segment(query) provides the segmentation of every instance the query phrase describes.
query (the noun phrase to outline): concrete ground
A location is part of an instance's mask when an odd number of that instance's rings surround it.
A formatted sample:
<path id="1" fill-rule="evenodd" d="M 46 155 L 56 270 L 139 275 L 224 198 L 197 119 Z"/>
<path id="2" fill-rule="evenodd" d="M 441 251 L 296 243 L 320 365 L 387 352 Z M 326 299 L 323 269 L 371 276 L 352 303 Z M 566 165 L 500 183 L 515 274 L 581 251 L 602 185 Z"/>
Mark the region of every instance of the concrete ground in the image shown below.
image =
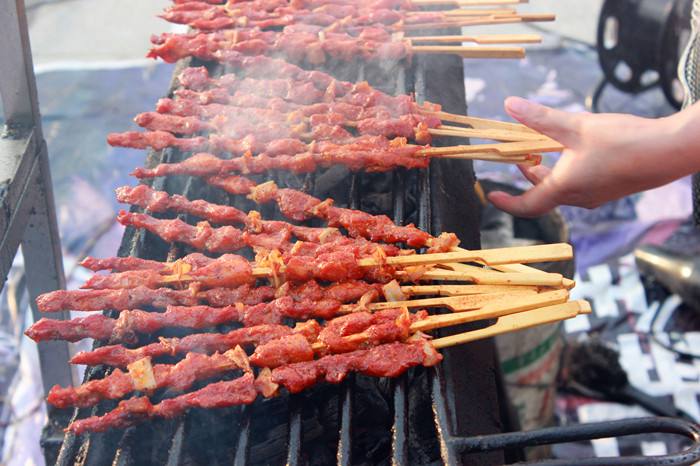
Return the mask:
<path id="1" fill-rule="evenodd" d="M 154 16 L 170 3 L 166 0 L 103 0 L 98 2 L 91 0 L 26 0 L 31 41 L 35 66 L 42 67 L 50 65 L 54 67 L 79 62 L 89 62 L 96 66 L 101 62 L 143 60 L 149 44 L 149 36 L 154 33 L 171 30 L 171 25 Z"/>

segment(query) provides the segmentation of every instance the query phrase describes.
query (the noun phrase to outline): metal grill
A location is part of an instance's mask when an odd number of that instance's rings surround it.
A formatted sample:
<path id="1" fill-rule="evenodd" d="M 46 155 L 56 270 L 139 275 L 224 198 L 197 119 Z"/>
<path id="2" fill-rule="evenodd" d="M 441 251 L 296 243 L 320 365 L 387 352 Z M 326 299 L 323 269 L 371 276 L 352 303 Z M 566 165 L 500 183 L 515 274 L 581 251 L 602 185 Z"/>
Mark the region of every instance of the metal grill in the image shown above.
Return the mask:
<path id="1" fill-rule="evenodd" d="M 251 406 L 214 412 L 193 411 L 179 421 L 157 422 L 119 432 L 86 435 L 80 438 L 67 435 L 56 464 L 236 464 L 370 464 L 387 463 L 400 464 L 461 463 L 459 451 L 445 440 L 443 433 L 486 434 L 502 431 L 501 412 L 505 412 L 497 377 L 494 345 L 489 341 L 444 351 L 445 360 L 439 370 L 416 369 L 395 381 L 378 380 L 356 374 L 340 386 L 320 386 L 304 394 L 259 401 Z M 478 205 L 472 187 L 475 180 L 470 163 L 456 161 L 443 161 L 422 172 L 397 171 L 392 174 L 354 174 L 334 169 L 302 178 L 282 172 L 271 176 L 281 186 L 298 187 L 321 197 L 333 197 L 338 204 L 392 216 L 396 223 L 413 222 L 426 231 L 455 231 L 467 248 L 478 248 Z M 442 103 L 448 112 L 465 113 L 462 60 L 451 57 L 432 57 L 415 61 L 409 68 L 333 67 L 334 74 L 346 80 L 367 80 L 388 92 L 400 93 L 415 92 L 416 99 Z M 147 232 L 127 229 L 119 254 L 171 261 L 191 251 L 174 245 L 168 246 Z M 204 185 L 200 180 L 171 177 L 154 181 L 154 188 L 221 203 L 228 203 L 247 210 L 255 207 L 243 198 L 230 196 Z M 147 165 L 180 160 L 184 155 L 172 150 L 150 153 Z M 472 459 L 480 464 L 503 464 L 502 453 L 483 453 Z M 92 410 L 76 410 L 72 416 L 96 415 L 114 407 L 116 403 L 105 403 Z M 90 368 L 85 378 L 103 377 L 108 369 L 100 367 Z M 271 206 L 262 207 L 263 218 L 280 217 Z M 441 69 L 441 75 L 429 75 L 426 70 Z M 382 416 L 371 416 L 375 408 Z"/>
<path id="2" fill-rule="evenodd" d="M 522 459 L 522 447 L 568 441 L 647 432 L 669 432 L 687 436 L 697 444 L 682 454 L 648 460 L 565 461 L 569 464 L 690 464 L 700 458 L 699 435 L 695 427 L 678 420 L 580 426 L 527 433 L 498 434 L 512 430 L 492 340 L 444 350 L 444 362 L 435 369 L 415 368 L 395 381 L 352 375 L 340 386 L 321 385 L 301 394 L 257 401 L 251 406 L 218 410 L 191 410 L 185 417 L 170 421 L 159 420 L 122 431 L 66 437 L 63 442 L 45 438 L 48 460 L 61 465 L 126 465 L 255 464 L 322 465 L 390 464 L 400 465 L 433 464 L 499 464 Z M 372 212 L 390 214 L 397 223 L 412 222 L 429 232 L 451 231 L 457 233 L 466 248 L 477 248 L 479 217 L 471 163 L 441 159 L 422 172 L 399 170 L 389 174 L 353 174 L 335 168 L 305 178 L 278 172 L 271 176 L 281 186 L 299 187 L 320 197 L 333 197 L 337 203 Z M 438 56 L 417 59 L 410 67 L 385 70 L 365 67 L 334 69 L 335 74 L 344 79 L 384 83 L 384 91 L 415 92 L 416 99 L 440 103 L 449 112 L 464 113 L 464 98 L 462 59 Z M 168 245 L 149 233 L 128 228 L 118 254 L 171 261 L 192 251 L 173 245 Z M 229 196 L 193 178 L 173 177 L 154 180 L 153 188 L 232 205 L 246 210 L 255 207 L 243 198 Z M 116 402 L 104 402 L 95 408 L 56 413 L 50 422 L 64 426 L 69 418 L 101 414 L 116 406 Z M 150 153 L 146 165 L 180 160 L 184 155 L 174 150 Z M 95 366 L 87 371 L 85 379 L 102 378 L 109 369 Z M 264 219 L 280 216 L 273 206 L 261 208 Z M 480 325 L 471 323 L 449 331 L 458 333 Z M 168 336 L 178 336 L 178 331 L 169 331 Z"/>

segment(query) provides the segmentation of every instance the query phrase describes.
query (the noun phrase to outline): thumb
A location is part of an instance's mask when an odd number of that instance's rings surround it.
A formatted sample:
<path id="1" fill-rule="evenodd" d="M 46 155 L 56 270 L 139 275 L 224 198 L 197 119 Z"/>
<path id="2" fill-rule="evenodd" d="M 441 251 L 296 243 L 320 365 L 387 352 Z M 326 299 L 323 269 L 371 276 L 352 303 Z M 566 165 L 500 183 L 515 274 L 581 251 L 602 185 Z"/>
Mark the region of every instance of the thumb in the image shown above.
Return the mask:
<path id="1" fill-rule="evenodd" d="M 565 145 L 570 145 L 576 136 L 577 132 L 577 116 L 574 114 L 557 110 L 535 103 L 529 101 L 519 97 L 510 97 L 505 100 L 505 110 L 514 118 L 525 125 L 543 134 L 552 138 Z"/>
<path id="2" fill-rule="evenodd" d="M 551 184 L 546 179 L 519 196 L 514 196 L 500 191 L 496 191 L 489 193 L 488 198 L 495 207 L 507 212 L 517 217 L 529 218 L 542 216 L 555 208 L 557 204 Z"/>

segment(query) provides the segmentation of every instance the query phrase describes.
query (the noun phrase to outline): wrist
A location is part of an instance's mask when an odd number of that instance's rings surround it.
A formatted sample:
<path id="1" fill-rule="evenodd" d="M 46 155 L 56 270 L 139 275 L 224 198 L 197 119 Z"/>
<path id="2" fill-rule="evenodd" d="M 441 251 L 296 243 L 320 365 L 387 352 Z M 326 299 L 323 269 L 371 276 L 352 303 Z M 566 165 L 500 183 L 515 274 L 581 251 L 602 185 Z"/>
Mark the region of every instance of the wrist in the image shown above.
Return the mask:
<path id="1" fill-rule="evenodd" d="M 696 105 L 685 110 L 659 120 L 661 124 L 661 136 L 667 149 L 668 156 L 678 160 L 683 168 L 686 175 L 700 172 L 700 106 Z"/>

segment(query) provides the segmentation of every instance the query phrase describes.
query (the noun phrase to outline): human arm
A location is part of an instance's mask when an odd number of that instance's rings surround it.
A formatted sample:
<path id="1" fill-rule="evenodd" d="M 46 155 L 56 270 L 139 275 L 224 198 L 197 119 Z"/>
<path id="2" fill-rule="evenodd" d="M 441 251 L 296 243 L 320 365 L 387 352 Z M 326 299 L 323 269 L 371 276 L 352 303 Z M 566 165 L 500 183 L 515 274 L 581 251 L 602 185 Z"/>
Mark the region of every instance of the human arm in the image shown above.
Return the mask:
<path id="1" fill-rule="evenodd" d="M 488 199 L 497 207 L 518 216 L 531 217 L 542 215 L 559 205 L 568 205 L 592 208 L 630 194 L 660 186 L 682 177 L 700 171 L 700 104 L 696 104 L 681 112 L 665 118 L 651 119 L 619 114 L 569 113 L 538 105 L 516 97 L 506 99 L 506 111 L 518 121 L 562 143 L 566 147 L 553 169 L 544 166 L 520 167 L 524 176 L 535 185 L 521 196 L 513 196 L 503 192 L 491 192 Z"/>

